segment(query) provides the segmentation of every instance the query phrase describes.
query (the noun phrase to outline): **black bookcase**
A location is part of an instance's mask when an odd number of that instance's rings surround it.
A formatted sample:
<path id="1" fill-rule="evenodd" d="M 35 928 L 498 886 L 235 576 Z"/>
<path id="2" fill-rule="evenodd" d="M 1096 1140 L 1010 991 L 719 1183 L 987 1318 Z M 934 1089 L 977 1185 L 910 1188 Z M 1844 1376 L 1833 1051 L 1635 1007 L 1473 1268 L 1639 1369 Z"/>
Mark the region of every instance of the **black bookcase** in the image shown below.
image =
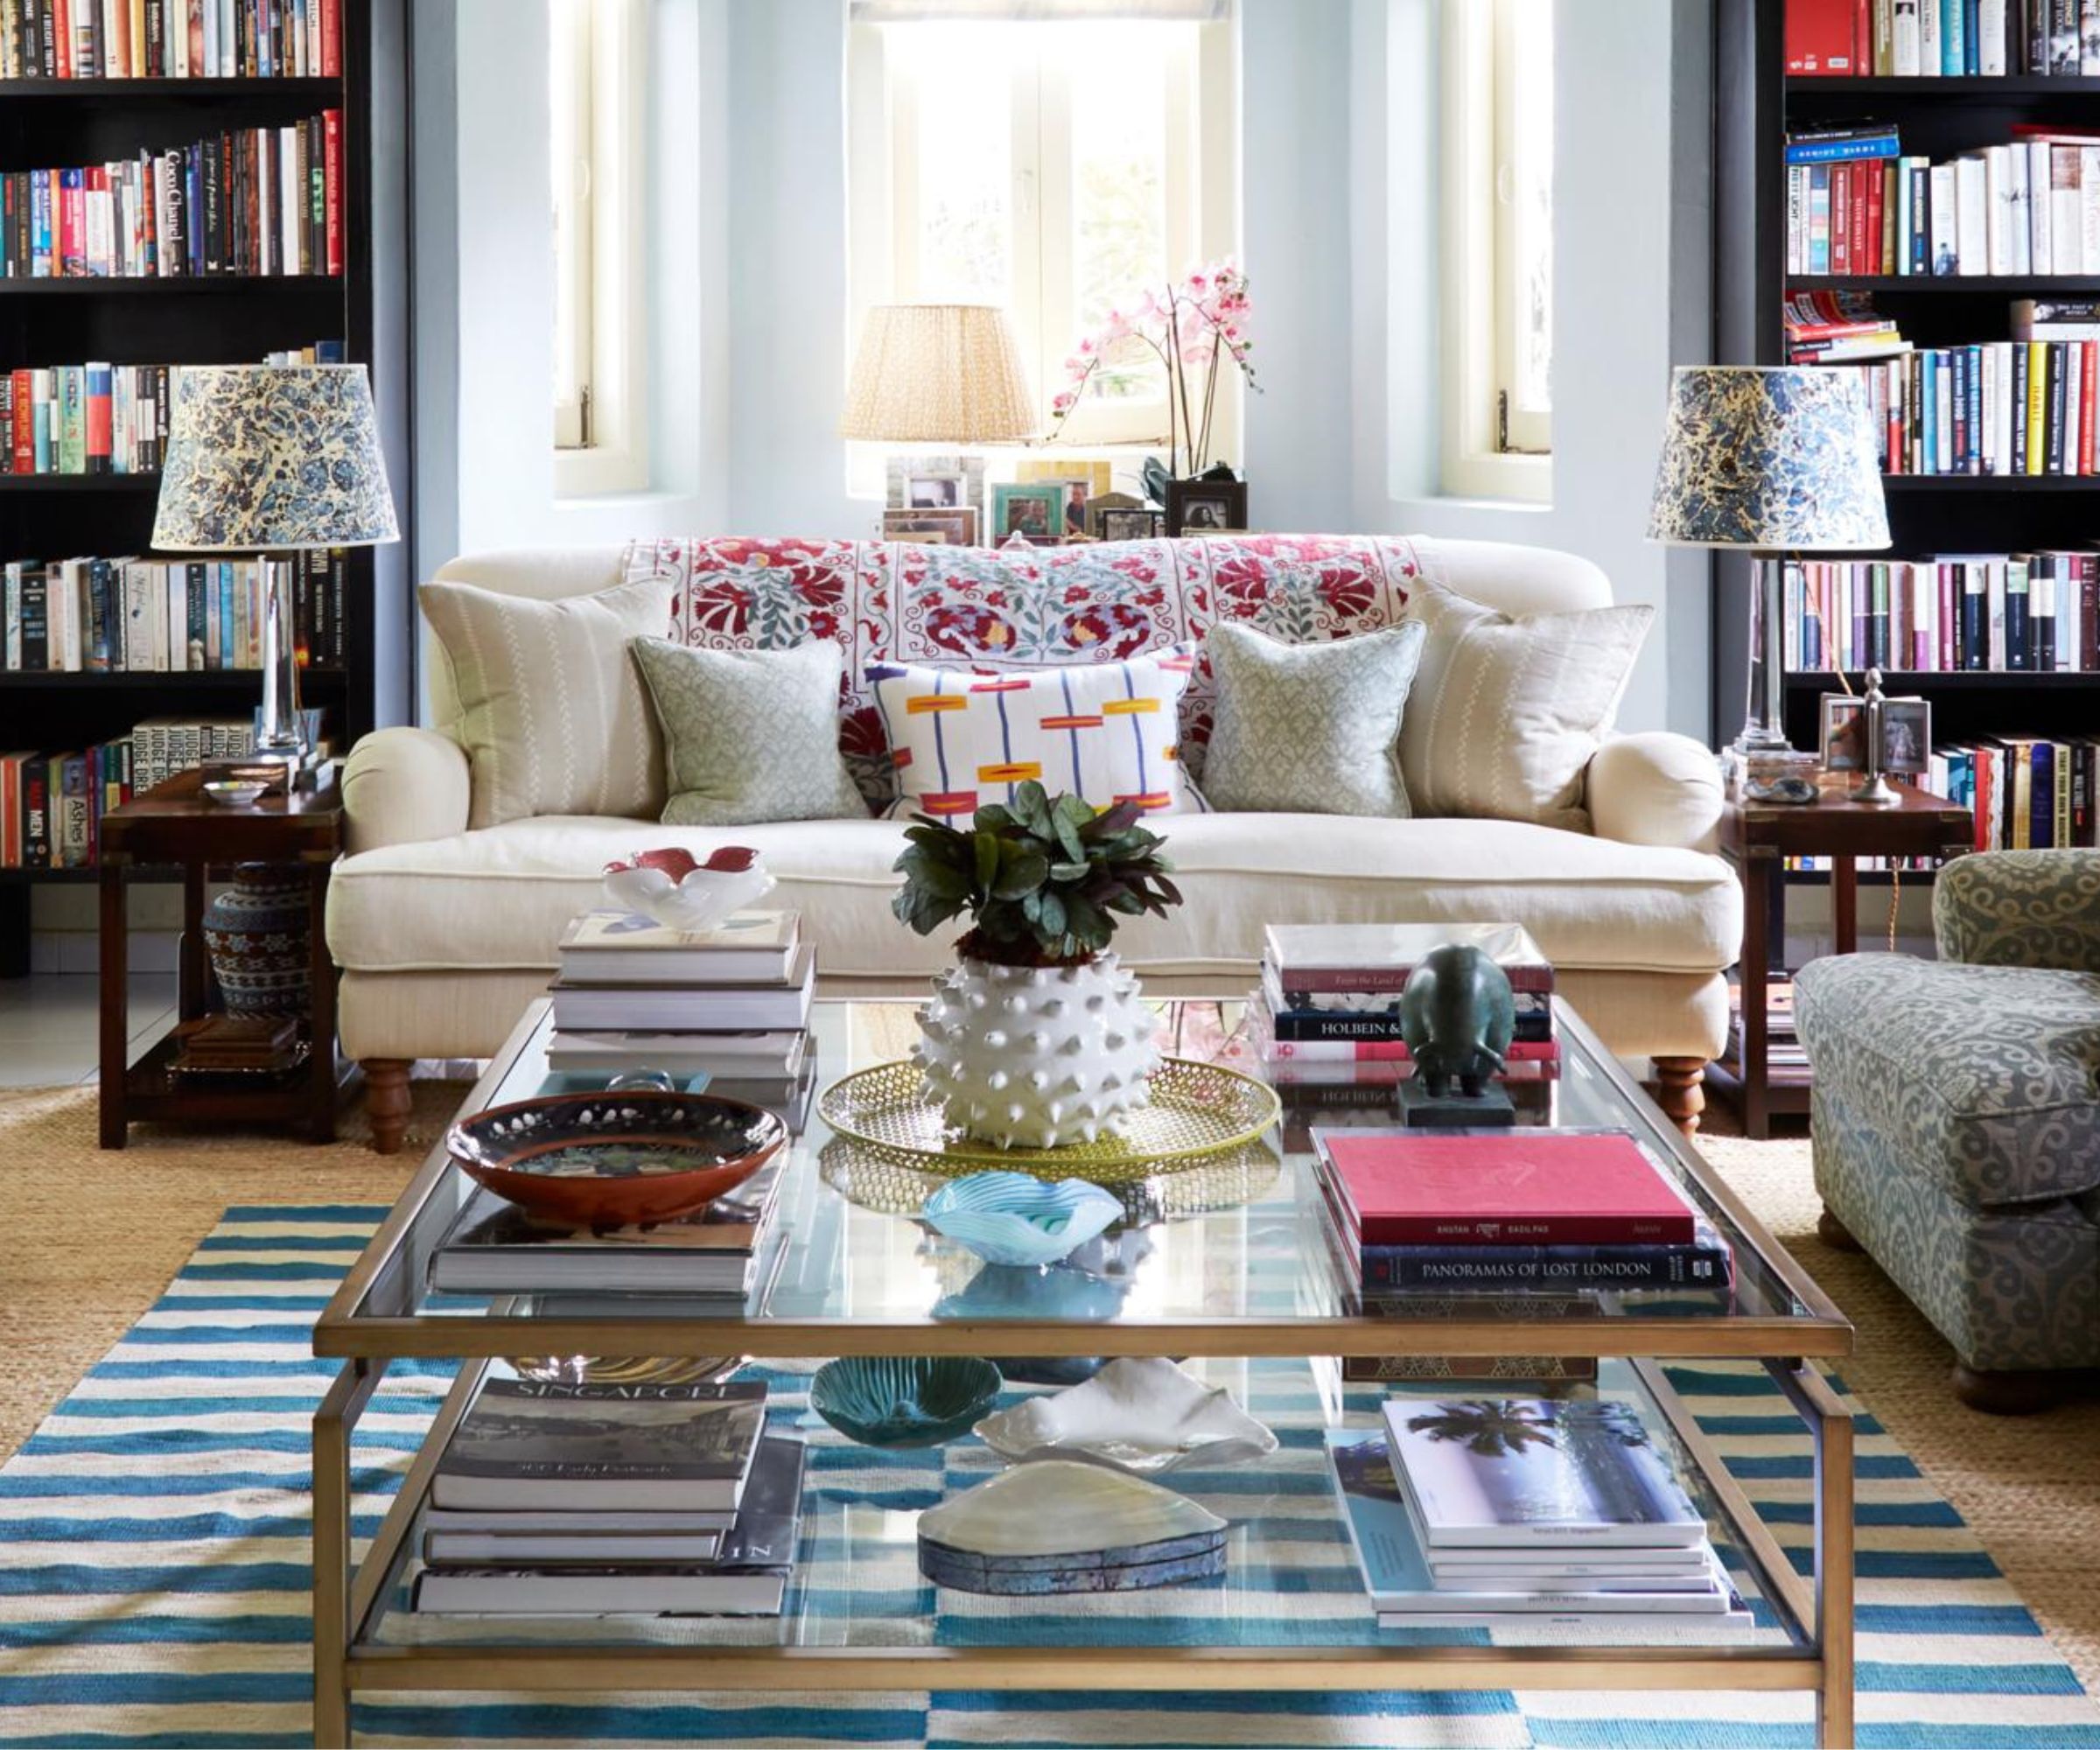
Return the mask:
<path id="1" fill-rule="evenodd" d="M 1896 124 L 1905 151 L 1942 159 L 2008 138 L 2016 122 L 2100 131 L 2100 79 L 2074 77 L 1916 78 L 1789 78 L 1785 71 L 1783 0 L 1718 0 L 1715 10 L 1715 356 L 1724 363 L 1783 363 L 1782 298 L 1790 286 L 1872 290 L 1877 307 L 1919 346 L 2008 339 L 2011 302 L 2022 297 L 2100 297 L 2100 280 L 2078 276 L 1788 276 L 1786 273 L 1786 135 L 1868 120 Z M 2100 543 L 2100 477 L 1899 476 L 1887 481 L 1892 559 L 1942 551 L 2009 551 Z M 2090 735 L 2100 723 L 2100 674 L 1901 673 L 1888 677 L 1888 690 L 1930 699 L 1936 741 L 2010 734 Z M 1740 724 L 1749 578 L 1746 562 L 1727 555 L 1716 559 L 1716 677 L 1714 726 L 1717 739 L 1731 738 Z M 1786 726 L 1796 747 L 1816 747 L 1819 695 L 1840 689 L 1828 672 L 1789 675 Z"/>
<path id="2" fill-rule="evenodd" d="M 188 143 L 224 129 L 291 123 L 332 107 L 343 110 L 345 271 L 340 276 L 0 279 L 0 369 L 104 359 L 114 363 L 258 363 L 265 353 L 337 338 L 370 371 L 403 542 L 352 553 L 344 605 L 345 662 L 302 673 L 304 703 L 323 709 L 327 732 L 340 749 L 374 727 L 407 719 L 413 694 L 408 532 L 411 529 L 409 355 L 410 119 L 406 0 L 345 0 L 340 78 L 0 80 L 0 169 L 90 163 Z M 239 670 L 200 673 L 0 674 L 0 748 L 75 749 L 120 736 L 142 718 L 174 711 L 238 715 L 259 699 L 259 676 Z M 148 552 L 158 483 L 156 476 L 0 476 L 0 560 Z M 31 891 L 38 883 L 91 878 L 92 872 L 0 870 L 0 977 L 27 972 Z"/>

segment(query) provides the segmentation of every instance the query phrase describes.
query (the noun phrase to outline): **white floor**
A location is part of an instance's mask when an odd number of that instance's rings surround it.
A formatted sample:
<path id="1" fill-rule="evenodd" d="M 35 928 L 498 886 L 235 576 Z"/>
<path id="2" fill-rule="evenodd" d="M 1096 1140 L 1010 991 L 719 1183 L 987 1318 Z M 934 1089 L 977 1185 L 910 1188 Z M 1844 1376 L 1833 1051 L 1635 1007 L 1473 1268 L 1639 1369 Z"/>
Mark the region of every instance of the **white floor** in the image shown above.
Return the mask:
<path id="1" fill-rule="evenodd" d="M 22 979 L 0 980 L 0 1088 L 94 1082 L 98 1076 L 99 978 L 88 974 L 42 974 Z M 136 974 L 129 982 L 130 1056 L 133 1058 L 174 1025 L 177 989 L 173 973 Z"/>

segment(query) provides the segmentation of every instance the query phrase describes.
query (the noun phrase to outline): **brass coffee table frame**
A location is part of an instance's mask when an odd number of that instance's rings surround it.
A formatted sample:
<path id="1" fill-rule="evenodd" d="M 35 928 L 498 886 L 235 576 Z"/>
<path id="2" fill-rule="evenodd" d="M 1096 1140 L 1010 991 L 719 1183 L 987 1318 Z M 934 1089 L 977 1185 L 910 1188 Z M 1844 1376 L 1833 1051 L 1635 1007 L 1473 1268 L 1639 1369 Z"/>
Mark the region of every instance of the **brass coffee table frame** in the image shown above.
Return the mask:
<path id="1" fill-rule="evenodd" d="M 1008 1689 L 1251 1691 L 1351 1690 L 1810 1690 L 1815 1695 L 1818 1746 L 1849 1746 L 1853 1738 L 1853 1425 L 1850 1412 L 1812 1364 L 1851 1353 L 1852 1327 L 1570 1010 L 1556 1003 L 1564 1047 L 1590 1056 L 1656 1145 L 1667 1149 L 1807 1311 L 1795 1317 L 1558 1320 L 1237 1318 L 1110 1324 L 1004 1320 L 900 1325 L 858 1320 L 647 1320 L 531 1318 L 500 1302 L 486 1315 L 365 1316 L 355 1311 L 374 1283 L 411 1267 L 402 1245 L 418 1212 L 453 1170 L 439 1146 L 426 1159 L 315 1324 L 313 1353 L 345 1363 L 312 1422 L 315 1743 L 346 1746 L 353 1692 Z M 967 1647 L 383 1645 L 371 1639 L 444 1445 L 490 1361 L 527 1353 L 776 1357 L 856 1354 L 1312 1356 L 1623 1354 L 1632 1347 L 1635 1372 L 1757 1566 L 1760 1586 L 1788 1625 L 1792 1644 L 1684 1648 L 1663 1646 Z M 1813 1442 L 1812 1578 L 1804 1581 L 1662 1375 L 1662 1360 L 1755 1359 L 1766 1368 L 1808 1428 Z M 464 1366 L 361 1562 L 352 1555 L 350 1460 L 354 1432 L 392 1361 L 456 1357 Z M 486 1102 L 546 1017 L 542 1003 L 532 1004 L 466 1102 Z"/>

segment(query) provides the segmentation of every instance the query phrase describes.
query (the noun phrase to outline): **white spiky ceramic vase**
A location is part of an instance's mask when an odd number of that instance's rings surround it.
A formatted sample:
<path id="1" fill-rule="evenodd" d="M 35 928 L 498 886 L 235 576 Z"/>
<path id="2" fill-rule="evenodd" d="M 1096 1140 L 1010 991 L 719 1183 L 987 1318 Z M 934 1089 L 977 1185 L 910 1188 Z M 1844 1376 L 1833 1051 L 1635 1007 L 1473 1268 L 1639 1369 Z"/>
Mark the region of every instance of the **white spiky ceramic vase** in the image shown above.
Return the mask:
<path id="1" fill-rule="evenodd" d="M 1043 968 L 1011 967 L 966 957 L 934 980 L 934 993 L 918 1017 L 922 1037 L 914 1053 L 932 1096 L 943 1102 L 950 1121 L 975 1138 L 1004 1146 L 1046 1150 L 1111 1134 L 1121 1116 L 1149 1101 L 1148 1078 L 1158 1063 L 1152 1016 L 1142 1003 L 1137 976 L 1121 967 L 1116 954 L 1104 952 L 1088 963 Z"/>

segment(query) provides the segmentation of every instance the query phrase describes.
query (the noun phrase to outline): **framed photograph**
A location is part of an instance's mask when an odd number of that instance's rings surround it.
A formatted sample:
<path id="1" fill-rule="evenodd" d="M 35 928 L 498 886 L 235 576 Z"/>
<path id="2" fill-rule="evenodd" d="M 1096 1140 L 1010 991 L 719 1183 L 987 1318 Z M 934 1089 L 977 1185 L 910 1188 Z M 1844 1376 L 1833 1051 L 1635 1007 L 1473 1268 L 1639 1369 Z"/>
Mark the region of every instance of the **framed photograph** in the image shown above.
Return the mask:
<path id="1" fill-rule="evenodd" d="M 1200 536 L 1244 530 L 1248 525 L 1248 489 L 1245 481 L 1168 481 L 1165 517 L 1167 536 Z"/>
<path id="2" fill-rule="evenodd" d="M 1060 483 L 1068 487 L 1063 530 L 1065 536 L 1085 537 L 1091 534 L 1087 510 L 1093 500 L 1110 492 L 1110 465 L 1107 460 L 1080 458 L 1032 459 L 1022 459 L 1017 466 L 1017 480 L 1026 483 Z"/>
<path id="3" fill-rule="evenodd" d="M 1097 508 L 1095 527 L 1096 539 L 1105 542 L 1154 539 L 1158 537 L 1162 525 L 1162 512 L 1148 507 Z"/>
<path id="4" fill-rule="evenodd" d="M 1068 487 L 1062 482 L 996 482 L 992 486 L 991 543 L 997 545 L 1018 533 L 1032 541 L 1054 542 L 1060 537 L 1064 528 Z"/>
<path id="5" fill-rule="evenodd" d="M 891 508 L 912 508 L 911 481 L 944 481 L 958 476 L 962 480 L 961 497 L 956 503 L 919 507 L 930 508 L 985 508 L 984 456 L 921 453 L 892 453 L 886 458 L 886 502 Z M 945 492 L 945 487 L 932 487 L 932 491 Z"/>
<path id="6" fill-rule="evenodd" d="M 1930 704 L 1921 698 L 1886 699 L 1882 710 L 1882 770 L 1892 774 L 1915 777 L 1928 772 L 1932 743 Z"/>
<path id="7" fill-rule="evenodd" d="M 904 480 L 904 508 L 911 510 L 954 510 L 968 506 L 966 475 L 959 472 L 906 472 Z"/>
<path id="8" fill-rule="evenodd" d="M 1819 745 L 1823 768 L 1830 773 L 1857 773 L 1866 770 L 1864 745 L 1865 701 L 1852 695 L 1824 694 L 1821 696 L 1821 710 Z"/>
<path id="9" fill-rule="evenodd" d="M 948 545 L 973 546 L 977 544 L 978 515 L 974 507 L 965 507 L 956 509 L 932 510 L 895 509 L 885 511 L 881 523 L 884 540 L 938 540 Z"/>

